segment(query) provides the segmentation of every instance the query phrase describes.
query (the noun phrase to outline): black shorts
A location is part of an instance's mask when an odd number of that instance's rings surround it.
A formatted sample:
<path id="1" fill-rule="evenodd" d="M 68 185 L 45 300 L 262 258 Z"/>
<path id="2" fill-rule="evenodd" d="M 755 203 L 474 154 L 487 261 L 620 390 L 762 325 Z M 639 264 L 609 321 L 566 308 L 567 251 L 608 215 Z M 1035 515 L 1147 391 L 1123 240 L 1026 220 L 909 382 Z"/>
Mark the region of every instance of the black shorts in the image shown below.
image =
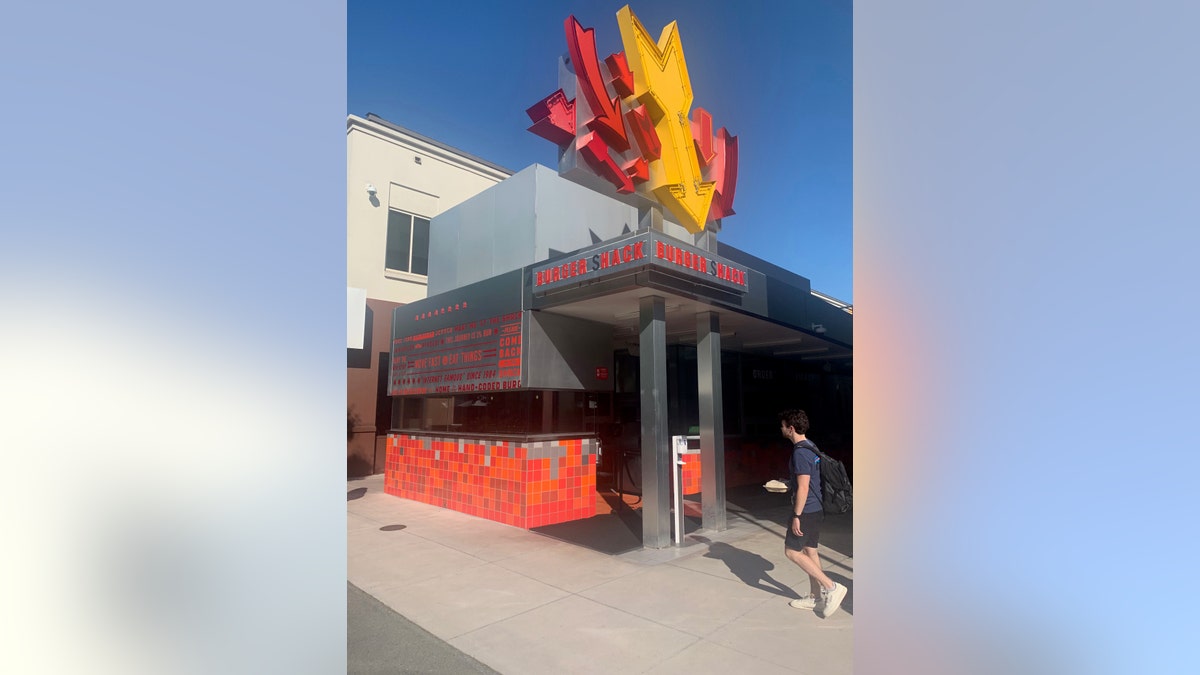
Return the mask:
<path id="1" fill-rule="evenodd" d="M 814 511 L 816 512 L 805 513 L 800 517 L 801 528 L 804 533 L 803 536 L 796 536 L 792 530 L 792 520 L 790 517 L 786 527 L 785 548 L 798 551 L 804 548 L 818 548 L 819 538 L 823 517 L 823 511 Z"/>

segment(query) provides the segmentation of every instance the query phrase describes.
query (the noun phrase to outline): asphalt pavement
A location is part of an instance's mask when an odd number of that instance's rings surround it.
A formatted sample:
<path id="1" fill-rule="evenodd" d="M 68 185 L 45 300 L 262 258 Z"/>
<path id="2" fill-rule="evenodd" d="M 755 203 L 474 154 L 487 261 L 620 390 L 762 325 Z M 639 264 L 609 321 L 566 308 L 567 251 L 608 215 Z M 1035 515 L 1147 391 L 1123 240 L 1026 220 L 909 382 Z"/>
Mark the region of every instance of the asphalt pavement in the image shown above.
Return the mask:
<path id="1" fill-rule="evenodd" d="M 421 628 L 352 584 L 348 584 L 348 664 L 347 673 L 376 674 L 476 673 L 494 675 L 495 671 Z"/>

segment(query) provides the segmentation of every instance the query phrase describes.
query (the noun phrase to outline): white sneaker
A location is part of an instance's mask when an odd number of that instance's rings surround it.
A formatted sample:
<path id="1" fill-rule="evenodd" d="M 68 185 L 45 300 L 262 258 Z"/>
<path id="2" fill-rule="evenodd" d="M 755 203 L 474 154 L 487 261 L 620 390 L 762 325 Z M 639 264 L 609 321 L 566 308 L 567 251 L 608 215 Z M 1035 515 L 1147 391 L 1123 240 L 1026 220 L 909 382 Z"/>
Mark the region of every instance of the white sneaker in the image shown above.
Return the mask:
<path id="1" fill-rule="evenodd" d="M 833 589 L 822 589 L 822 608 L 816 613 L 822 618 L 827 618 L 836 612 L 847 593 L 847 588 L 836 581 Z"/>
<path id="2" fill-rule="evenodd" d="M 811 610 L 814 609 L 817 603 L 815 597 L 811 595 L 806 595 L 790 601 L 789 605 L 794 608 Z"/>

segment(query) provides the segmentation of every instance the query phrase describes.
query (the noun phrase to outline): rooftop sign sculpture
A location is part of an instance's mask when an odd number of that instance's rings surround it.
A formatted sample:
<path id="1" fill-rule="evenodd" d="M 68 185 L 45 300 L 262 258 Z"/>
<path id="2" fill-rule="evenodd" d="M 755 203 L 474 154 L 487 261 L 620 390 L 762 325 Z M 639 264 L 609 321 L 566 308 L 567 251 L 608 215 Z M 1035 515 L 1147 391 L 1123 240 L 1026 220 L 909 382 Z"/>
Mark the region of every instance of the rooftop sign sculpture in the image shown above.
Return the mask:
<path id="1" fill-rule="evenodd" d="M 575 91 L 582 95 L 570 99 L 562 88 L 526 110 L 534 123 L 529 130 L 558 145 L 565 156 L 579 157 L 590 171 L 605 180 L 620 194 L 637 194 L 664 206 L 690 233 L 699 234 L 709 223 L 734 214 L 732 207 L 736 183 L 738 150 L 737 139 L 723 127 L 713 134 L 711 115 L 701 107 L 690 117 L 693 94 L 676 21 L 667 25 L 656 42 L 629 8 L 625 5 L 616 15 L 625 51 L 608 56 L 601 67 L 592 28 L 585 28 L 571 15 L 564 24 Z"/>

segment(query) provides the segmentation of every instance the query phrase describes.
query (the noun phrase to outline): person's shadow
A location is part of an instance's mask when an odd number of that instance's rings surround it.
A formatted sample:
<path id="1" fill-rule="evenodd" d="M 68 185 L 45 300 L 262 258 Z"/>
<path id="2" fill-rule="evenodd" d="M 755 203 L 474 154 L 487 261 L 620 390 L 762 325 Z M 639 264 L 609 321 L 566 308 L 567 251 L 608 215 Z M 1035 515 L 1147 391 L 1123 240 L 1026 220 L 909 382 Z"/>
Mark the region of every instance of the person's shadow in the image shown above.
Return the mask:
<path id="1" fill-rule="evenodd" d="M 708 551 L 704 553 L 704 557 L 720 560 L 725 563 L 729 570 L 743 582 L 749 586 L 789 598 L 800 598 L 799 594 L 790 587 L 772 578 L 768 572 L 774 568 L 774 564 L 761 556 L 732 546 L 722 542 L 712 542 L 703 536 L 693 535 L 692 538 L 708 545 Z"/>

